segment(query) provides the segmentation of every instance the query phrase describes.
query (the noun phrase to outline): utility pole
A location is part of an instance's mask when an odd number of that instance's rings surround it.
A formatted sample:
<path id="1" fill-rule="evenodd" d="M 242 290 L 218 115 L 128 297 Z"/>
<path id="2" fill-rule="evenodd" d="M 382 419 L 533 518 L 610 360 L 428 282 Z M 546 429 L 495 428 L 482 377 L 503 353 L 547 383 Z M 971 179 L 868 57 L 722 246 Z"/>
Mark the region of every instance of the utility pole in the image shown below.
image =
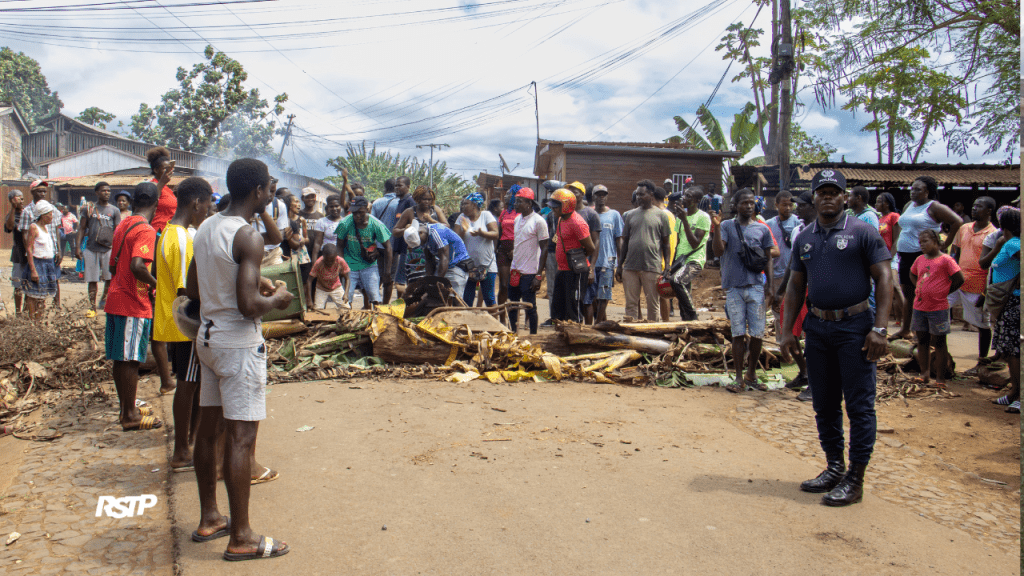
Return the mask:
<path id="1" fill-rule="evenodd" d="M 539 124 L 539 115 L 538 92 L 538 87 L 536 81 L 532 82 L 533 87 L 535 102 L 535 110 L 537 142 L 539 146 L 540 141 Z"/>
<path id="2" fill-rule="evenodd" d="M 779 116 L 779 144 L 780 190 L 788 190 L 790 182 L 790 138 L 792 113 L 791 90 L 791 74 L 794 68 L 794 49 L 791 25 L 790 0 L 780 0 L 780 17 L 782 32 L 782 37 L 778 49 L 778 56 L 781 75 L 781 90 Z"/>
<path id="3" fill-rule="evenodd" d="M 424 147 L 430 147 L 431 151 L 430 162 L 429 174 L 430 182 L 430 187 L 433 191 L 433 171 L 434 167 L 433 158 L 433 152 L 435 147 L 439 149 L 442 147 L 449 148 L 450 146 L 444 143 L 434 144 L 436 143 L 431 143 L 424 145 L 417 145 L 416 148 L 420 149 Z"/>
<path id="4" fill-rule="evenodd" d="M 279 155 L 279 163 L 281 163 L 283 159 L 283 152 L 291 134 L 292 123 L 295 116 L 293 113 L 288 116 L 288 122 L 284 139 Z"/>

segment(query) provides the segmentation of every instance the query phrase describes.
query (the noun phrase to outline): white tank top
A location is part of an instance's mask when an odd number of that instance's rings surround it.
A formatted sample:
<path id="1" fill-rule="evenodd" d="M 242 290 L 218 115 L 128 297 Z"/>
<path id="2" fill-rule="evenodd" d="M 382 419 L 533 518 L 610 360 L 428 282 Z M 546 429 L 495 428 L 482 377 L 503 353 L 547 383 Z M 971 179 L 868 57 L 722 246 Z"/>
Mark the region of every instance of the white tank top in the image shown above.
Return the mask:
<path id="1" fill-rule="evenodd" d="M 196 344 L 217 348 L 250 348 L 264 343 L 260 320 L 245 317 L 239 310 L 236 289 L 239 264 L 233 260 L 233 242 L 238 229 L 250 225 L 243 218 L 216 214 L 203 222 L 197 232 L 193 243 L 201 303 L 200 312 L 201 323 Z"/>
<path id="2" fill-rule="evenodd" d="M 35 223 L 31 224 L 35 228 L 36 234 L 33 244 L 33 257 L 37 259 L 54 259 L 55 253 L 53 241 L 47 229 Z"/>

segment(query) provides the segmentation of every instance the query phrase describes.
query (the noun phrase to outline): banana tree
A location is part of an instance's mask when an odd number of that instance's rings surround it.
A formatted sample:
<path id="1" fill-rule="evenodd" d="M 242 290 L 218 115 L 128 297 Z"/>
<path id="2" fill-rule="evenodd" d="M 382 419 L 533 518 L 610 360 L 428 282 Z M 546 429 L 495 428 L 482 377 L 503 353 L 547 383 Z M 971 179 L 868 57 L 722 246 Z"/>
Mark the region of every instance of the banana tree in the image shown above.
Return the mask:
<path id="1" fill-rule="evenodd" d="M 688 143 L 700 150 L 729 150 L 739 152 L 743 158 L 759 143 L 760 136 L 757 122 L 752 118 L 757 109 L 753 103 L 748 102 L 740 112 L 734 115 L 734 121 L 730 129 L 728 142 L 719 121 L 705 105 L 701 105 L 697 110 L 696 126 L 690 124 L 682 116 L 675 116 L 674 120 L 681 134 L 664 140 L 671 143 Z M 764 155 L 743 162 L 742 165 L 757 166 L 766 164 Z M 735 181 L 730 173 L 727 180 L 730 189 L 735 187 Z M 729 166 L 740 165 L 738 160 L 730 159 Z"/>

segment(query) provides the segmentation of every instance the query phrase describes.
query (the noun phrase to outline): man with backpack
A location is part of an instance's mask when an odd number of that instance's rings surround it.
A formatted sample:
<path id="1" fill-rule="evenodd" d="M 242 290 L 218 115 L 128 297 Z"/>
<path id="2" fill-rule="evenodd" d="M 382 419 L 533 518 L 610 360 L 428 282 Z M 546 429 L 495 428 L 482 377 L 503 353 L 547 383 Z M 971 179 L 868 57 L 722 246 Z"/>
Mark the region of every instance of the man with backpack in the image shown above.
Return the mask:
<path id="1" fill-rule="evenodd" d="M 84 262 L 84 278 L 88 285 L 89 308 L 85 314 L 89 319 L 97 315 L 97 292 L 100 279 L 105 283 L 99 306 L 105 306 L 110 286 L 111 276 L 109 266 L 114 230 L 121 221 L 121 211 L 109 202 L 111 193 L 110 186 L 105 182 L 99 182 L 93 187 L 98 199 L 92 208 L 87 207 L 80 224 L 75 245 L 75 257 Z M 84 253 L 82 249 L 82 239 L 88 237 Z"/>
<path id="2" fill-rule="evenodd" d="M 714 253 L 720 260 L 722 286 L 726 293 L 726 309 L 731 325 L 733 347 L 732 352 L 736 370 L 736 382 L 726 387 L 730 392 L 739 393 L 750 387 L 764 391 L 768 388 L 757 380 L 756 369 L 765 330 L 765 311 L 774 298 L 769 288 L 773 285 L 773 270 L 770 253 L 775 244 L 768 226 L 754 220 L 755 200 L 753 192 L 747 187 L 735 193 L 732 200 L 738 215 L 730 221 L 721 222 L 717 214 L 712 219 Z M 746 375 L 742 373 L 746 358 Z"/>

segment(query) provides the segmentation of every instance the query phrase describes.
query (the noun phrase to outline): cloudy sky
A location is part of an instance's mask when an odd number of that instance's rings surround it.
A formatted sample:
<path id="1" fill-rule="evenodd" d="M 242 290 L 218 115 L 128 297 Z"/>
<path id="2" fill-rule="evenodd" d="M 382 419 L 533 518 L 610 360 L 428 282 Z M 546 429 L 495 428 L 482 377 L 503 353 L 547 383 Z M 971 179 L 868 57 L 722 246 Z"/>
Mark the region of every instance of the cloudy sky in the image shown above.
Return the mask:
<path id="1" fill-rule="evenodd" d="M 249 73 L 249 83 L 265 97 L 287 92 L 286 114 L 295 114 L 295 137 L 284 153 L 285 160 L 303 174 L 320 177 L 334 174 L 323 161 L 343 153 L 345 143 L 366 141 L 400 154 L 426 157 L 430 152 L 415 145 L 442 142 L 451 146 L 434 154 L 468 178 L 479 172 L 499 173 L 499 153 L 516 174 L 531 174 L 537 132 L 532 82 L 537 82 L 541 138 L 558 140 L 659 141 L 676 133 L 673 115 L 693 120 L 697 106 L 707 100 L 729 65 L 714 49 L 729 23 L 750 23 L 757 10 L 749 0 L 331 0 L 129 0 L 121 2 L 66 0 L 56 3 L 25 0 L 0 7 L 1 42 L 38 60 L 53 90 L 58 91 L 68 114 L 75 115 L 88 106 L 99 106 L 126 123 L 141 103 L 157 104 L 162 94 L 176 85 L 175 70 L 199 62 L 207 42 L 241 62 Z M 809 133 L 832 143 L 848 161 L 875 161 L 874 135 L 858 131 L 866 116 L 819 107 L 808 92 L 795 120 Z M 729 82 L 738 70 L 734 65 L 712 102 L 712 109 L 727 130 L 734 113 L 753 97 L 748 85 Z M 969 158 L 947 157 L 944 142 L 935 142 L 922 160 L 934 162 L 997 162 L 1003 158 L 972 149 Z M 754 26 L 767 28 L 771 13 L 765 9 Z"/>

